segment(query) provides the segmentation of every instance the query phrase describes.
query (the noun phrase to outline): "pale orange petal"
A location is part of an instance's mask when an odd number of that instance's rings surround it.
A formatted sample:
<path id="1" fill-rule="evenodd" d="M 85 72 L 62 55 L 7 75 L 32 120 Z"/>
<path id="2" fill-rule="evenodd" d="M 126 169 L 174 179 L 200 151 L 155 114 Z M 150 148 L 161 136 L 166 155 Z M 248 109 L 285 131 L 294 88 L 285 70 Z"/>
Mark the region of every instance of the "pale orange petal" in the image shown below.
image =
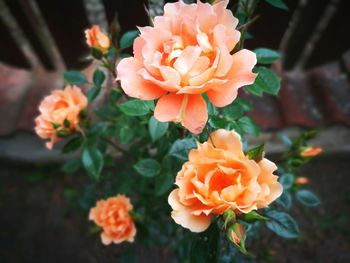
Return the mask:
<path id="1" fill-rule="evenodd" d="M 185 75 L 193 66 L 199 57 L 201 53 L 201 48 L 193 46 L 187 46 L 181 54 L 177 59 L 174 64 L 174 68 L 182 75 Z"/>
<path id="2" fill-rule="evenodd" d="M 209 226 L 210 224 L 210 216 L 207 216 L 204 214 L 197 216 L 193 215 L 190 210 L 189 210 L 178 201 L 178 189 L 176 189 L 171 192 L 168 198 L 168 201 L 171 207 L 174 209 L 171 215 L 175 222 L 188 229 L 193 232 L 202 232 L 206 230 Z"/>
<path id="3" fill-rule="evenodd" d="M 172 121 L 179 122 L 180 112 L 183 101 L 184 95 L 170 94 L 168 94 L 163 96 L 158 100 L 154 112 L 154 116 L 158 121 L 165 122 Z"/>
<path id="4" fill-rule="evenodd" d="M 117 79 L 121 81 L 121 86 L 124 91 L 128 96 L 145 100 L 151 100 L 156 99 L 166 93 L 166 91 L 160 87 L 149 81 L 144 79 L 138 72 L 139 70 L 143 68 L 139 62 L 133 58 L 123 58 L 119 63 L 117 67 Z"/>
<path id="5" fill-rule="evenodd" d="M 256 76 L 252 71 L 253 68 L 256 63 L 256 56 L 253 52 L 244 49 L 239 51 L 233 55 L 233 61 L 232 66 L 229 73 L 227 74 L 226 78 L 230 80 L 230 81 L 223 85 L 216 88 L 210 89 L 207 93 L 209 99 L 215 106 L 219 107 L 223 107 L 229 104 L 236 98 L 238 90 L 240 87 L 254 83 Z"/>
<path id="6" fill-rule="evenodd" d="M 223 149 L 235 152 L 238 156 L 244 156 L 243 152 L 243 148 L 240 135 L 234 131 L 230 131 L 222 129 L 219 129 L 211 133 L 211 140 L 208 141 L 208 143 L 214 142 L 216 148 Z"/>
<path id="7" fill-rule="evenodd" d="M 189 97 L 187 103 L 183 117 L 182 123 L 184 127 L 185 127 L 191 132 L 195 134 L 197 134 L 201 133 L 206 124 L 206 123 L 208 119 L 208 113 L 206 103 L 204 99 L 203 99 L 201 95 L 185 95 Z"/>

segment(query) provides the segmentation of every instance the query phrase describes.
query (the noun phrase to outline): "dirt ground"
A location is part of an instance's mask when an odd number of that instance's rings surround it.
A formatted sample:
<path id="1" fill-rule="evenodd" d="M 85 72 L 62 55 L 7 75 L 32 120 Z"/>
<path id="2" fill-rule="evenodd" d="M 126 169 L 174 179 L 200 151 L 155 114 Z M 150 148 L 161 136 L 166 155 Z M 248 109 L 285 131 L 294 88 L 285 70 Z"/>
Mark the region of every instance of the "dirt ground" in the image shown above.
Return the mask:
<path id="1" fill-rule="evenodd" d="M 75 200 L 76 191 L 86 180 L 83 175 L 63 175 L 57 166 L 25 165 L 1 161 L 0 172 L 1 181 L 0 186 L 0 262 L 66 263 L 129 262 L 128 260 L 120 260 L 121 253 L 127 251 L 128 245 L 113 246 L 102 246 L 97 235 L 90 232 L 91 226 L 87 220 L 86 213 L 81 210 Z M 257 262 L 298 263 L 302 262 L 343 263 L 350 262 L 350 155 L 345 155 L 321 157 L 311 162 L 304 167 L 302 174 L 310 176 L 312 181 L 308 187 L 320 196 L 322 203 L 320 207 L 306 210 L 296 205 L 291 213 L 299 223 L 302 234 L 301 240 L 283 240 L 275 236 L 268 237 L 261 242 L 268 245 L 271 249 L 267 251 L 259 251 L 260 256 Z M 169 262 L 168 254 L 162 249 L 144 248 L 138 250 L 136 262 Z"/>

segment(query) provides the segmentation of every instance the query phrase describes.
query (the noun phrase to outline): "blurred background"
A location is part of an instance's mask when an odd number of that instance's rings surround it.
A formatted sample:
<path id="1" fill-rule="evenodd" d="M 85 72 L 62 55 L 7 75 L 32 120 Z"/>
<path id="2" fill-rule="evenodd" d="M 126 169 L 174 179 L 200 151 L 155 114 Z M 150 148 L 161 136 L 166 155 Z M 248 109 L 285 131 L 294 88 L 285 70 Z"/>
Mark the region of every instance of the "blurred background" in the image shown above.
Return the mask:
<path id="1" fill-rule="evenodd" d="M 66 175 L 59 166 L 63 159 L 59 149 L 48 151 L 44 148 L 44 142 L 37 138 L 33 132 L 34 118 L 38 114 L 37 107 L 41 99 L 52 91 L 63 87 L 63 72 L 66 68 L 83 70 L 88 76 L 95 66 L 86 60 L 89 50 L 85 42 L 84 30 L 94 24 L 98 24 L 107 29 L 117 12 L 122 32 L 134 30 L 136 25 L 144 26 L 149 24 L 146 8 L 151 16 L 162 14 L 163 0 L 62 0 L 58 1 L 36 0 L 0 0 L 0 178 L 0 262 L 123 262 L 117 259 L 121 250 L 117 246 L 103 247 L 95 236 L 89 234 L 85 215 L 79 211 L 79 186 L 88 182 L 82 175 Z M 279 137 L 282 133 L 294 137 L 305 129 L 318 128 L 321 133 L 310 143 L 324 148 L 324 154 L 308 164 L 302 172 L 311 177 L 310 187 L 320 196 L 322 203 L 311 215 L 297 207 L 292 213 L 300 223 L 303 239 L 296 241 L 282 241 L 277 237 L 271 241 L 271 250 L 258 262 L 350 262 L 350 175 L 350 44 L 348 14 L 350 10 L 350 0 L 285 0 L 288 10 L 278 9 L 261 0 L 257 12 L 261 17 L 248 29 L 251 36 L 244 42 L 247 49 L 263 47 L 279 50 L 282 58 L 271 67 L 283 78 L 279 99 L 265 94 L 262 98 L 250 96 L 242 90 L 240 95 L 247 98 L 256 108 L 248 114 L 262 127 L 263 132 L 259 138 L 251 139 L 252 143 L 266 142 L 268 152 L 276 157 L 285 149 Z M 167 252 L 160 249 L 155 251 L 140 249 L 137 262 L 166 262 Z"/>

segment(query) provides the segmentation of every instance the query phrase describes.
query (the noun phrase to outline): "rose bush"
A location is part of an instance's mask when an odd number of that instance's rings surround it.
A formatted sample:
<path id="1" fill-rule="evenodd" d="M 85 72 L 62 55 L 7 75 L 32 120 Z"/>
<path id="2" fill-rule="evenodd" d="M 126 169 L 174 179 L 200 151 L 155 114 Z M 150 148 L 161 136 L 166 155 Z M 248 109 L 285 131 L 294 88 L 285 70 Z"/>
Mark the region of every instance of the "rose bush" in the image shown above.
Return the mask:
<path id="1" fill-rule="evenodd" d="M 303 188 L 310 181 L 305 177 L 296 177 L 300 167 L 322 150 L 308 147 L 307 141 L 316 135 L 312 131 L 304 133 L 293 142 L 286 136 L 281 136 L 288 149 L 281 157 L 279 167 L 264 157 L 264 144 L 250 149 L 245 135 L 258 136 L 259 129 L 253 120 L 244 113 L 254 108 L 248 101 L 237 96 L 238 89 L 244 86 L 245 92 L 260 96 L 265 92 L 277 96 L 280 86 L 280 79 L 273 71 L 262 65 L 271 63 L 280 57 L 277 52 L 266 48 L 258 48 L 253 52 L 243 49 L 246 31 L 257 18 L 253 17 L 257 2 L 253 0 L 243 0 L 234 5 L 229 5 L 235 15 L 227 8 L 229 0 L 206 3 L 186 4 L 181 1 L 165 5 L 163 16 L 154 17 L 154 25 L 119 34 L 117 20 L 110 25 L 110 34 L 105 34 L 97 24 L 85 32 L 87 43 L 91 50 L 91 56 L 99 66 L 89 78 L 77 70 L 65 72 L 64 79 L 67 84 L 83 85 L 87 96 L 76 86 L 68 86 L 63 90 L 54 92 L 43 100 L 39 107 L 40 114 L 36 120 L 36 131 L 41 138 L 50 139 L 49 148 L 59 139 L 69 139 L 62 149 L 63 153 L 80 152 L 80 158 L 68 160 L 63 167 L 64 172 L 73 173 L 83 167 L 92 181 L 77 190 L 72 196 L 80 196 L 76 201 L 94 223 L 90 232 L 101 232 L 101 239 L 104 244 L 138 241 L 139 245 L 162 247 L 172 250 L 176 262 L 239 262 L 241 258 L 237 252 L 247 255 L 245 240 L 256 242 L 263 227 L 284 238 L 298 238 L 299 232 L 297 224 L 287 212 L 291 208 L 293 197 L 304 206 L 317 206 L 320 201 L 315 194 Z M 97 107 L 93 102 L 104 88 L 104 95 Z M 126 52 L 133 42 L 134 57 L 130 57 Z M 131 263 L 128 252 L 120 257 L 127 256 L 122 261 Z"/>

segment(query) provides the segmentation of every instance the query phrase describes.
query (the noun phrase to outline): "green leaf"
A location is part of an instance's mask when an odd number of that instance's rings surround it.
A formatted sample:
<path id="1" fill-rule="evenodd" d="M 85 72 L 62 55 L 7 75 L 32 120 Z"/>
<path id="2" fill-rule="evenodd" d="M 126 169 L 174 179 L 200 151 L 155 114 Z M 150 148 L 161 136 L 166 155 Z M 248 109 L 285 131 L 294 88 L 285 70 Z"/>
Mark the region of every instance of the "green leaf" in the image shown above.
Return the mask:
<path id="1" fill-rule="evenodd" d="M 287 173 L 282 175 L 281 175 L 279 179 L 279 181 L 283 186 L 284 189 L 290 189 L 294 183 L 295 179 L 294 175 L 289 173 Z"/>
<path id="2" fill-rule="evenodd" d="M 210 116 L 208 123 L 209 123 L 210 127 L 215 128 L 213 129 L 218 129 L 222 128 L 224 129 L 226 128 L 228 124 L 227 121 L 217 116 Z"/>
<path id="3" fill-rule="evenodd" d="M 305 189 L 297 191 L 296 196 L 297 200 L 302 204 L 308 207 L 311 207 L 316 206 L 320 204 L 320 199 L 312 192 L 308 190 L 303 190 Z"/>
<path id="4" fill-rule="evenodd" d="M 291 195 L 288 190 L 284 190 L 282 194 L 282 195 L 275 201 L 286 209 L 290 209 L 292 204 L 292 199 Z"/>
<path id="5" fill-rule="evenodd" d="M 280 212 L 272 210 L 267 213 L 267 216 L 270 220 L 266 222 L 266 226 L 272 231 L 276 234 L 284 238 L 290 239 L 299 237 L 299 230 L 298 226 L 292 217 L 288 214 L 284 212 Z"/>
<path id="6" fill-rule="evenodd" d="M 82 136 L 78 136 L 73 138 L 66 143 L 62 150 L 62 153 L 66 153 L 73 152 L 79 149 L 81 146 L 84 140 L 83 140 Z"/>
<path id="7" fill-rule="evenodd" d="M 275 7 L 279 8 L 283 10 L 288 10 L 288 6 L 282 1 L 284 0 L 265 0 L 266 2 Z"/>
<path id="8" fill-rule="evenodd" d="M 242 136 L 243 136 L 243 131 L 241 127 L 239 126 L 237 121 L 233 121 L 228 123 L 228 128 L 229 130 L 233 130 L 235 131 Z"/>
<path id="9" fill-rule="evenodd" d="M 105 79 L 106 78 L 104 73 L 102 73 L 104 72 L 98 69 L 96 69 L 93 75 L 93 83 L 94 83 L 96 87 L 101 87 L 101 86 Z"/>
<path id="10" fill-rule="evenodd" d="M 254 51 L 257 57 L 257 62 L 261 64 L 270 64 L 276 60 L 280 58 L 280 56 L 278 52 L 277 51 L 266 48 L 257 48 L 259 49 L 255 49 Z"/>
<path id="11" fill-rule="evenodd" d="M 130 100 L 126 102 L 119 105 L 118 106 L 120 110 L 124 113 L 129 116 L 142 116 L 148 114 L 151 110 L 152 107 L 150 101 L 144 101 L 138 100 L 134 99 L 136 100 Z M 153 100 L 152 103 L 154 104 Z"/>
<path id="12" fill-rule="evenodd" d="M 133 31 L 128 31 L 123 34 L 120 40 L 120 41 L 119 45 L 121 49 L 124 49 L 129 47 L 133 45 L 134 39 L 139 35 L 139 31 L 137 30 L 131 30 Z"/>
<path id="13" fill-rule="evenodd" d="M 218 114 L 219 112 L 219 110 L 211 103 L 209 102 L 211 101 L 207 101 L 208 115 L 210 116 L 214 116 Z"/>
<path id="14" fill-rule="evenodd" d="M 168 192 L 172 187 L 174 183 L 174 178 L 172 174 L 168 172 L 167 173 L 163 173 L 163 172 L 158 175 L 155 185 L 155 192 L 156 196 L 160 196 Z"/>
<path id="15" fill-rule="evenodd" d="M 130 128 L 131 127 L 125 126 L 121 126 L 118 133 L 118 137 L 120 141 L 122 144 L 126 144 L 130 142 L 134 138 L 135 134 L 135 130 Z"/>
<path id="16" fill-rule="evenodd" d="M 160 122 L 152 116 L 149 120 L 148 126 L 149 130 L 149 133 L 152 139 L 152 141 L 155 141 L 163 136 L 167 131 L 169 125 L 168 122 Z"/>
<path id="17" fill-rule="evenodd" d="M 91 88 L 90 88 L 87 93 L 88 101 L 91 102 L 95 100 L 98 96 L 99 95 L 101 90 L 101 86 L 95 86 Z"/>
<path id="18" fill-rule="evenodd" d="M 244 110 L 244 111 L 248 111 L 253 109 L 253 107 L 249 102 L 244 99 L 240 98 L 236 98 L 234 102 L 240 105 Z"/>
<path id="19" fill-rule="evenodd" d="M 62 167 L 62 170 L 64 173 L 71 174 L 79 170 L 81 166 L 81 162 L 80 159 L 73 159 L 66 161 Z"/>
<path id="20" fill-rule="evenodd" d="M 254 222 L 258 220 L 264 220 L 264 221 L 268 220 L 268 218 L 261 215 L 255 211 L 252 211 L 246 214 L 243 214 L 243 220 L 247 222 Z"/>
<path id="21" fill-rule="evenodd" d="M 103 157 L 102 153 L 95 147 L 94 147 L 89 146 L 84 148 L 82 155 L 82 162 L 84 167 L 88 173 L 93 179 L 98 180 L 104 164 Z"/>
<path id="22" fill-rule="evenodd" d="M 234 102 L 229 105 L 223 108 L 222 110 L 225 118 L 232 120 L 234 120 L 242 117 L 244 113 L 244 110 L 238 103 Z"/>
<path id="23" fill-rule="evenodd" d="M 87 80 L 84 74 L 83 74 L 79 71 L 73 70 L 69 70 L 71 71 L 65 71 L 64 74 L 64 80 L 68 83 L 77 85 L 82 84 L 88 83 L 87 82 Z"/>
<path id="24" fill-rule="evenodd" d="M 253 95 L 261 97 L 263 94 L 263 92 L 261 88 L 257 85 L 255 85 L 255 83 L 251 85 L 245 87 L 248 92 Z"/>
<path id="25" fill-rule="evenodd" d="M 145 177 L 153 177 L 159 174 L 161 169 L 161 167 L 159 163 L 156 160 L 148 158 L 149 159 L 144 159 L 137 162 L 133 167 L 139 174 Z"/>
<path id="26" fill-rule="evenodd" d="M 196 143 L 195 143 L 194 139 L 190 138 L 187 138 L 183 139 L 179 139 L 174 142 L 170 149 L 169 154 L 170 155 L 182 160 L 187 160 L 188 158 L 188 154 L 189 150 L 196 147 Z"/>
<path id="27" fill-rule="evenodd" d="M 259 135 L 260 130 L 256 124 L 250 117 L 244 116 L 238 120 L 238 124 L 243 131 L 244 132 L 250 135 L 254 135 L 255 136 Z"/>
<path id="28" fill-rule="evenodd" d="M 250 160 L 254 160 L 258 162 L 261 160 L 262 160 L 264 153 L 264 144 L 260 145 L 249 150 L 248 149 L 247 155 Z"/>
<path id="29" fill-rule="evenodd" d="M 278 95 L 280 88 L 280 84 L 281 78 L 277 76 L 274 72 L 269 69 L 265 67 L 257 67 L 255 71 L 259 74 L 258 75 L 255 81 L 251 86 L 252 86 L 265 92 L 272 95 Z"/>

